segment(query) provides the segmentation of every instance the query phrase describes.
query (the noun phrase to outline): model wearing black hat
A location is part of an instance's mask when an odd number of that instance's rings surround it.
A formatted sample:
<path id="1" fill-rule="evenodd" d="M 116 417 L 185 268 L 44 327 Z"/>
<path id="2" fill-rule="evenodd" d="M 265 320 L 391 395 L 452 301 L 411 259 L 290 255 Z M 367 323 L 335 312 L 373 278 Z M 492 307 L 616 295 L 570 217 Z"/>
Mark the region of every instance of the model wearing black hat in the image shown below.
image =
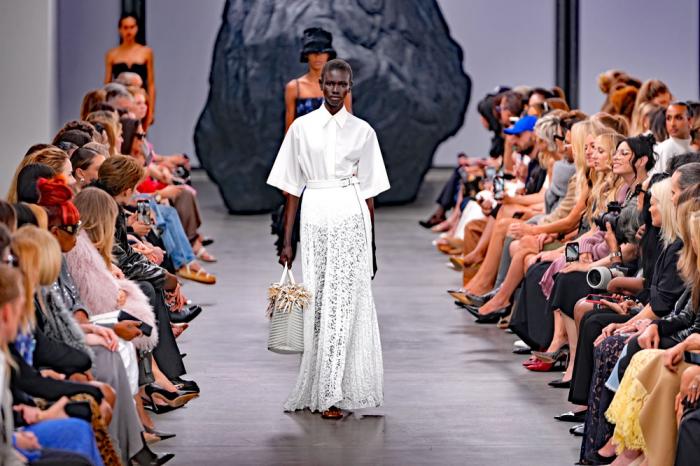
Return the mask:
<path id="1" fill-rule="evenodd" d="M 336 58 L 337 54 L 332 44 L 332 34 L 319 27 L 312 27 L 304 30 L 301 40 L 302 48 L 300 54 L 300 61 L 308 64 L 308 72 L 301 76 L 287 83 L 285 90 L 285 133 L 294 119 L 318 108 L 322 104 L 323 95 L 320 85 L 321 72 L 325 63 L 329 60 Z M 351 112 L 351 98 L 349 95 L 345 102 L 346 109 Z"/>

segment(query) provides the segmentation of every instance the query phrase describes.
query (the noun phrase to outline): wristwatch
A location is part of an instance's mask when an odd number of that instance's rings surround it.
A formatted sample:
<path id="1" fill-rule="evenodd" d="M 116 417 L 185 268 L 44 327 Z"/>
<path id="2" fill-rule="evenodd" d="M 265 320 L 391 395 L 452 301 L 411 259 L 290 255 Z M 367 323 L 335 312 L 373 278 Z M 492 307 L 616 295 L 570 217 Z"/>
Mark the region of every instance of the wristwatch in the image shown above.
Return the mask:
<path id="1" fill-rule="evenodd" d="M 609 257 L 611 261 L 615 259 L 616 258 L 622 259 L 622 255 L 621 251 L 614 251 L 616 252 L 611 252 Z"/>

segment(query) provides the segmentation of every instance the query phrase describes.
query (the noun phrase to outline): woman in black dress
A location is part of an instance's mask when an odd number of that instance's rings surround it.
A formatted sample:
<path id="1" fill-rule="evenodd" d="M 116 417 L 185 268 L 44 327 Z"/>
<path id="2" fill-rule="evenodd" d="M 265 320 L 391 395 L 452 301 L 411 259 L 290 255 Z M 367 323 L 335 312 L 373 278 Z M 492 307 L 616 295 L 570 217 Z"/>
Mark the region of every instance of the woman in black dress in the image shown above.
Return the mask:
<path id="1" fill-rule="evenodd" d="M 150 47 L 140 44 L 136 40 L 138 29 L 138 25 L 136 17 L 130 13 L 122 16 L 118 23 L 121 42 L 119 46 L 111 49 L 105 54 L 105 84 L 112 82 L 122 72 L 132 72 L 138 74 L 141 78 L 141 85 L 146 89 L 148 97 L 148 112 L 142 123 L 146 129 L 152 124 L 155 106 L 155 88 L 153 52 Z"/>

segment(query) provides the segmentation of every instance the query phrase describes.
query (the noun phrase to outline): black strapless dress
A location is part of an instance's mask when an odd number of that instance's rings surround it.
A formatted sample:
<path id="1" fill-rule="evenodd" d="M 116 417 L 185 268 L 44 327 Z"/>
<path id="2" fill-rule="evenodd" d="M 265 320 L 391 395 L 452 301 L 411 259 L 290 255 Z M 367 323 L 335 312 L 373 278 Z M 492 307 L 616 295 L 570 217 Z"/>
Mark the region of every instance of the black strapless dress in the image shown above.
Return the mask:
<path id="1" fill-rule="evenodd" d="M 133 72 L 141 76 L 144 88 L 148 83 L 148 66 L 144 63 L 136 63 L 129 66 L 123 62 L 121 62 L 112 64 L 112 79 L 114 80 L 120 73 L 125 72 Z"/>

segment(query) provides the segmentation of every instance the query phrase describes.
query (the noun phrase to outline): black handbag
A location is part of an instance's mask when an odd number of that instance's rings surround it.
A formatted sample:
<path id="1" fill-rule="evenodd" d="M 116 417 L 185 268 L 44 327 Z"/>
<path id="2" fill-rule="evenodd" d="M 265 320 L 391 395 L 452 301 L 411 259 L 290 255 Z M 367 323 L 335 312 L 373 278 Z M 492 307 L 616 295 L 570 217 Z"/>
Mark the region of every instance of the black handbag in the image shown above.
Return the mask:
<path id="1" fill-rule="evenodd" d="M 155 382 L 155 378 L 152 369 L 152 352 L 138 351 L 138 385 L 141 386 L 147 385 Z"/>

